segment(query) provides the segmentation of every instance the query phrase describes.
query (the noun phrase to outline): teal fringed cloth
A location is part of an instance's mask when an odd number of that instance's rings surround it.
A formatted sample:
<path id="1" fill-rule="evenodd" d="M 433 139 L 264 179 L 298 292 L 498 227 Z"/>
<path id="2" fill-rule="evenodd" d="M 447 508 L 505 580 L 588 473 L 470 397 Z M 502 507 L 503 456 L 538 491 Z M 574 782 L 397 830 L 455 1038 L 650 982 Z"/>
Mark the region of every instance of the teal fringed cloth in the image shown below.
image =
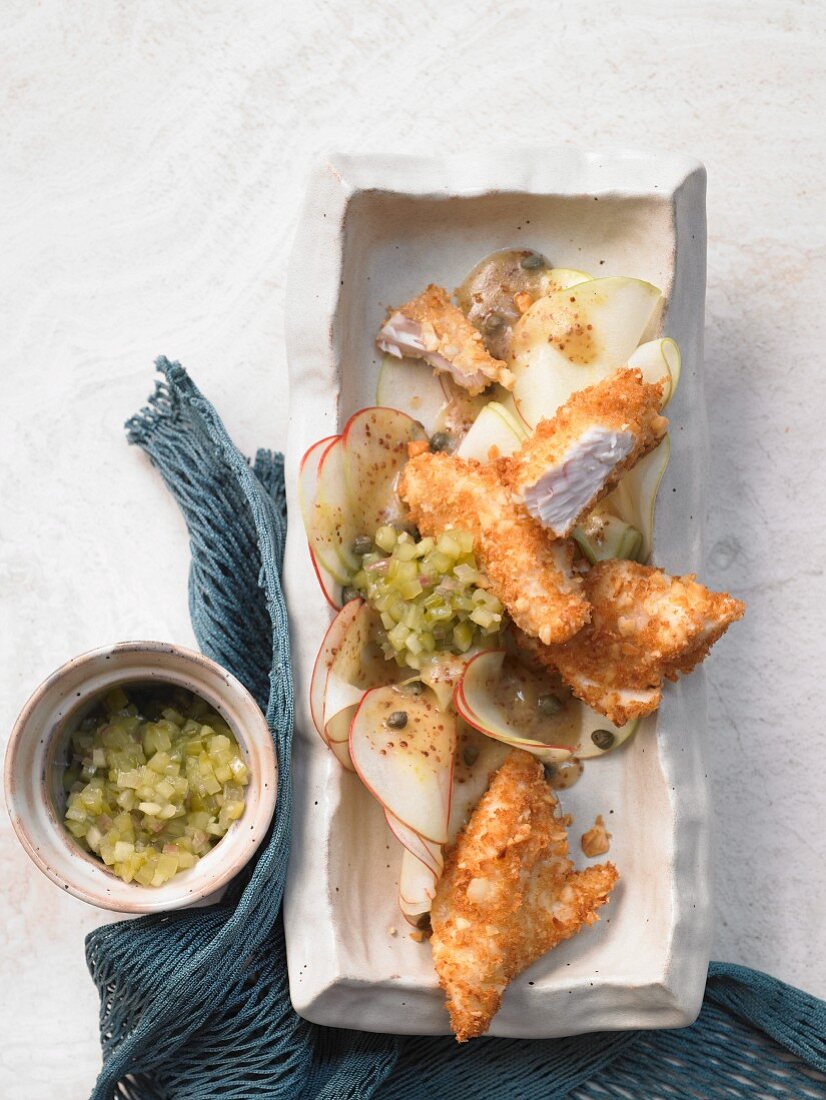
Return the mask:
<path id="1" fill-rule="evenodd" d="M 88 935 L 87 963 L 101 997 L 100 1022 L 103 1065 L 92 1100 L 357 1100 L 562 1100 L 625 1100 L 826 1097 L 826 1003 L 760 973 L 733 965 L 711 963 L 703 1011 L 693 1027 L 677 1031 L 602 1033 L 566 1039 L 535 1041 L 480 1039 L 459 1048 L 451 1038 L 402 1038 L 323 1028 L 296 1017 L 289 1000 L 281 906 L 289 845 L 292 798 L 290 754 L 293 720 L 288 623 L 280 582 L 287 519 L 282 458 L 262 450 L 250 465 L 234 447 L 216 413 L 179 365 L 160 359 L 157 365 L 164 376 L 145 410 L 127 423 L 129 438 L 149 455 L 184 513 L 191 540 L 190 607 L 196 636 L 203 651 L 233 671 L 265 709 L 279 759 L 278 801 L 273 829 L 258 855 L 217 905 L 107 925 Z"/>

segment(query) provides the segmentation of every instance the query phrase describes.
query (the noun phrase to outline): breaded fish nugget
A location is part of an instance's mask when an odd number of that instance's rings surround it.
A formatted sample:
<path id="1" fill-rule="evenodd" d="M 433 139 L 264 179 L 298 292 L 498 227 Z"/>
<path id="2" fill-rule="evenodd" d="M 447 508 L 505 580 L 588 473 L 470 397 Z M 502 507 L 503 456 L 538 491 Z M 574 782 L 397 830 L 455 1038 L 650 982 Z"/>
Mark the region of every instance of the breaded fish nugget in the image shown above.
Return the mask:
<path id="1" fill-rule="evenodd" d="M 474 537 L 474 549 L 484 569 L 492 592 L 500 599 L 516 624 L 524 631 L 546 643 L 561 642 L 573 636 L 587 621 L 590 608 L 582 593 L 582 579 L 572 572 L 573 546 L 570 542 L 552 541 L 540 525 L 512 500 L 493 467 L 442 453 L 423 453 L 410 460 L 403 470 L 398 489 L 422 535 L 437 535 L 452 528 L 468 530 Z"/>
<path id="2" fill-rule="evenodd" d="M 458 384 L 473 394 L 479 394 L 494 381 L 509 389 L 513 384 L 513 376 L 504 361 L 496 359 L 487 351 L 481 334 L 452 302 L 445 289 L 432 284 L 420 295 L 401 306 L 391 310 L 377 337 L 378 349 L 398 357 L 421 357 L 438 371 L 449 373 Z"/>
<path id="3" fill-rule="evenodd" d="M 660 442 L 667 430 L 668 421 L 660 412 L 663 384 L 644 383 L 640 370 L 626 368 L 617 371 L 603 381 L 573 394 L 551 419 L 541 421 L 534 432 L 518 451 L 499 463 L 500 472 L 516 497 L 536 519 L 556 537 L 567 537 L 581 517 L 617 484 L 623 474 Z"/>
<path id="4" fill-rule="evenodd" d="M 528 753 L 514 751 L 506 758 L 472 815 L 468 824 L 447 853 L 444 873 L 438 884 L 431 911 L 433 957 L 456 1038 L 460 1043 L 485 1032 L 498 1009 L 507 984 L 546 952 L 598 919 L 596 910 L 605 903 L 619 875 L 611 862 L 576 871 L 569 857 L 567 836 L 554 795 L 546 783 L 541 764 Z"/>
<path id="5" fill-rule="evenodd" d="M 657 568 L 623 560 L 610 560 L 597 563 L 584 577 L 585 592 L 592 606 L 591 621 L 579 634 L 564 645 L 548 647 L 537 644 L 534 638 L 519 637 L 519 643 L 546 666 L 557 671 L 580 699 L 618 725 L 656 709 L 660 705 L 662 682 L 692 671 L 731 624 L 744 616 L 745 604 L 726 593 L 713 593 L 695 580 L 694 576 L 672 577 Z"/>

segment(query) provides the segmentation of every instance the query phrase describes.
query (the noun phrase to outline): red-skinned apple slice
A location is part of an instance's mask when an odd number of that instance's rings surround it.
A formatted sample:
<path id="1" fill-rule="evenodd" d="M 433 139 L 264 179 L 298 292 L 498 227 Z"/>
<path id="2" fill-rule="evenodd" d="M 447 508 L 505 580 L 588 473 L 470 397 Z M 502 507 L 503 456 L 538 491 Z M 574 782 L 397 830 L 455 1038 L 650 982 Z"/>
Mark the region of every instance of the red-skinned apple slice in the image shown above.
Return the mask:
<path id="1" fill-rule="evenodd" d="M 427 439 L 422 426 L 407 414 L 389 407 L 375 406 L 359 410 L 347 423 L 342 434 L 344 476 L 354 523 L 353 536 L 360 534 L 372 535 L 381 525 L 402 522 L 405 514 L 403 506 L 395 490 L 397 476 L 408 460 L 408 443 Z"/>
<path id="2" fill-rule="evenodd" d="M 419 919 L 430 911 L 438 880 L 438 876 L 433 871 L 410 852 L 405 850 L 402 856 L 399 883 L 399 907 L 408 922 L 416 928 L 419 924 Z"/>
<path id="3" fill-rule="evenodd" d="M 310 682 L 309 701 L 311 716 L 316 729 L 325 741 L 324 728 L 325 694 L 329 672 L 338 654 L 350 628 L 364 604 L 361 599 L 355 599 L 348 602 L 335 617 L 326 632 L 316 657 Z"/>
<path id="4" fill-rule="evenodd" d="M 375 640 L 376 632 L 379 622 L 376 612 L 361 600 L 360 605 L 347 623 L 346 630 L 330 665 L 324 689 L 323 712 L 323 735 L 330 743 L 347 742 L 351 722 L 356 709 L 366 691 L 398 681 L 400 670 L 394 662 L 387 660 Z"/>
<path id="5" fill-rule="evenodd" d="M 361 532 L 362 523 L 358 510 L 354 509 L 348 490 L 344 435 L 332 441 L 322 455 L 318 467 L 318 481 L 312 518 L 313 541 L 316 546 L 319 559 L 342 584 L 348 583 L 354 573 L 360 566 L 360 560 L 351 549 L 354 538 Z"/>
<path id="6" fill-rule="evenodd" d="M 501 677 L 505 650 L 486 650 L 474 656 L 468 663 L 454 693 L 454 706 L 458 714 L 469 724 L 487 735 L 512 747 L 528 751 L 546 764 L 556 763 L 572 756 L 572 748 L 568 745 L 555 743 L 526 735 L 509 718 L 509 712 L 496 698 L 495 688 Z M 549 719 L 547 725 L 551 735 L 555 732 L 553 721 Z"/>
<path id="7" fill-rule="evenodd" d="M 432 870 L 435 875 L 440 876 L 444 866 L 444 862 L 441 845 L 427 840 L 411 829 L 386 809 L 385 816 L 389 827 L 396 838 L 404 848 Z"/>
<path id="8" fill-rule="evenodd" d="M 330 572 L 318 559 L 310 539 L 318 480 L 318 470 L 320 461 L 324 453 L 339 436 L 329 436 L 320 440 L 308 449 L 301 461 L 298 482 L 299 502 L 307 536 L 310 558 L 322 591 L 328 603 L 335 609 L 340 609 L 342 605 L 342 586 Z"/>
<path id="9" fill-rule="evenodd" d="M 450 807 L 455 739 L 455 722 L 452 715 L 441 713 L 431 691 L 414 697 L 394 686 L 386 686 L 367 691 L 359 705 L 350 728 L 350 754 L 354 767 L 365 785 L 383 806 L 401 822 L 428 840 L 440 845 L 446 841 Z M 407 716 L 402 727 L 400 716 L 403 712 Z"/>

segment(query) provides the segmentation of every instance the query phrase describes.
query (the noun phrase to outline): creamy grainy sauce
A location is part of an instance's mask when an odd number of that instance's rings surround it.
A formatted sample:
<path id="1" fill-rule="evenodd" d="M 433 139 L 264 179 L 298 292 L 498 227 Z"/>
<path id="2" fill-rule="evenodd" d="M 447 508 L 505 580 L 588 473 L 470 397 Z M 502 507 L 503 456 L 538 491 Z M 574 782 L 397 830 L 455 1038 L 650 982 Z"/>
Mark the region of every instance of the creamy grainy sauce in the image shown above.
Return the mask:
<path id="1" fill-rule="evenodd" d="M 501 675 L 496 679 L 491 678 L 486 684 L 486 689 L 506 716 L 506 723 L 515 736 L 529 738 L 546 743 L 574 747 L 578 742 L 580 733 L 579 714 L 569 691 L 547 671 L 533 671 L 509 656 L 503 663 Z M 546 712 L 556 710 L 553 714 Z"/>
<path id="2" fill-rule="evenodd" d="M 529 249 L 503 249 L 491 253 L 479 262 L 455 291 L 456 300 L 471 322 L 482 334 L 485 345 L 493 356 L 506 359 L 509 352 L 512 328 L 526 307 L 542 294 L 547 293 L 545 277 L 551 265 L 543 255 Z"/>

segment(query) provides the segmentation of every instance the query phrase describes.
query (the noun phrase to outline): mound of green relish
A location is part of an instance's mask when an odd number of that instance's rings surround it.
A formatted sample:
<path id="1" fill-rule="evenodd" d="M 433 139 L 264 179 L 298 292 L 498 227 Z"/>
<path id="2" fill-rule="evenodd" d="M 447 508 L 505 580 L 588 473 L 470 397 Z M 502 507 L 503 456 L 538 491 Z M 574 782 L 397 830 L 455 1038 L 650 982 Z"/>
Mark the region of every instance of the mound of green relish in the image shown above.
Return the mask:
<path id="1" fill-rule="evenodd" d="M 146 886 L 160 886 L 180 871 L 190 868 L 224 836 L 232 822 L 241 817 L 244 809 L 244 789 L 250 778 L 241 750 L 228 725 L 204 700 L 184 690 L 159 688 L 114 689 L 105 696 L 102 705 L 86 718 L 71 737 L 71 756 L 63 778 L 67 797 L 64 825 L 82 847 L 97 856 L 126 883 L 134 880 Z"/>
<path id="2" fill-rule="evenodd" d="M 484 640 L 488 645 L 502 627 L 503 607 L 499 600 L 487 590 L 485 578 L 479 570 L 473 551 L 473 538 L 468 532 L 455 530 L 446 531 L 437 538 L 427 537 L 416 540 L 410 533 L 385 525 L 376 532 L 372 547 L 358 547 L 362 552 L 362 565 L 351 584 L 380 615 L 383 629 L 381 644 L 386 657 L 395 659 L 399 665 L 421 670 L 434 652 L 463 653 Z"/>

